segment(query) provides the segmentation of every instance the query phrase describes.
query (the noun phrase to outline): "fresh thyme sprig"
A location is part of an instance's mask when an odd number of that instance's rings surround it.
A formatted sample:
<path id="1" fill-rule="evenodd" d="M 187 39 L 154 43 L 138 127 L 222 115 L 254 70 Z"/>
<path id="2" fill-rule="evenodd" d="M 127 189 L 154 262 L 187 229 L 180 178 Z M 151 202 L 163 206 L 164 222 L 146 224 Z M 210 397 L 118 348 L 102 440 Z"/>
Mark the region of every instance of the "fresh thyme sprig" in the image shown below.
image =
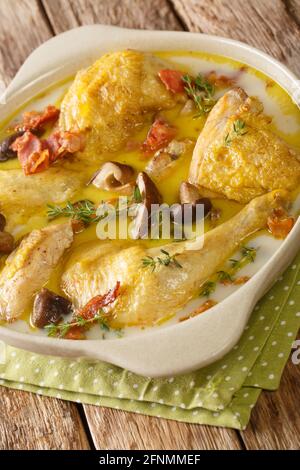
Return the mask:
<path id="1" fill-rule="evenodd" d="M 194 81 L 190 75 L 183 75 L 182 79 L 184 83 L 184 88 L 187 94 L 194 102 L 198 111 L 197 115 L 194 117 L 200 117 L 207 113 L 211 110 L 215 103 L 213 96 L 215 92 L 215 88 L 213 84 L 204 79 L 204 77 L 199 73 Z"/>
<path id="2" fill-rule="evenodd" d="M 145 268 L 152 268 L 152 272 L 160 265 L 166 266 L 170 266 L 172 265 L 178 268 L 182 268 L 182 266 L 176 259 L 177 254 L 171 255 L 165 250 L 163 249 L 160 250 L 164 256 L 162 257 L 156 257 L 154 258 L 150 256 L 146 256 L 146 257 L 142 259 L 142 267 Z"/>
<path id="3" fill-rule="evenodd" d="M 223 284 L 229 283 L 228 284 L 234 283 L 234 279 L 233 276 L 241 269 L 246 265 L 255 261 L 257 249 L 253 247 L 242 246 L 240 252 L 241 250 L 241 258 L 237 260 L 238 259 L 230 259 L 231 267 L 229 271 L 222 270 L 217 272 L 213 277 L 204 283 L 201 287 L 199 294 L 200 297 L 209 297 L 216 289 L 218 281 Z"/>
<path id="4" fill-rule="evenodd" d="M 243 246 L 241 249 L 242 258 L 238 260 L 234 259 L 230 259 L 232 269 L 236 271 L 240 270 L 243 267 L 247 264 L 254 262 L 256 257 L 257 252 L 256 248 Z"/>
<path id="5" fill-rule="evenodd" d="M 201 289 L 199 295 L 201 297 L 208 297 L 215 291 L 216 287 L 216 282 L 214 281 L 206 281 L 201 287 Z"/>
<path id="6" fill-rule="evenodd" d="M 230 273 L 226 271 L 222 270 L 217 272 L 218 281 L 222 283 L 226 283 L 226 282 L 230 283 L 233 282 L 233 278 L 231 273 Z"/>
<path id="7" fill-rule="evenodd" d="M 241 120 L 242 119 L 237 119 L 233 124 L 233 128 L 231 132 L 226 134 L 224 141 L 225 145 L 228 146 L 230 145 L 235 137 L 242 136 L 246 134 L 247 134 L 248 131 L 246 131 L 246 125 L 245 121 Z"/>
<path id="8" fill-rule="evenodd" d="M 103 216 L 97 216 L 95 205 L 91 201 L 87 200 L 83 200 L 76 203 L 69 202 L 63 207 L 51 205 L 48 205 L 47 217 L 51 220 L 53 220 L 59 217 L 68 217 L 82 222 L 87 225 L 94 223 L 99 221 Z"/>
<path id="9" fill-rule="evenodd" d="M 56 324 L 52 323 L 45 326 L 45 328 L 48 332 L 48 336 L 64 338 L 71 328 L 76 327 L 81 327 L 85 328 L 92 324 L 98 323 L 103 330 L 109 331 L 109 327 L 107 318 L 104 315 L 101 309 L 98 314 L 91 318 L 86 319 L 81 316 L 76 316 L 74 320 L 70 322 L 65 322 Z"/>
<path id="10" fill-rule="evenodd" d="M 66 217 L 83 222 L 85 225 L 89 225 L 92 223 L 97 223 L 107 215 L 107 212 L 101 215 L 97 215 L 97 208 L 94 203 L 88 200 L 83 200 L 75 203 L 67 202 L 66 206 L 62 207 L 48 204 L 47 207 L 48 207 L 47 214 L 49 220 L 53 220 L 59 217 Z M 132 197 L 129 200 L 129 204 L 127 210 L 134 205 L 142 202 L 142 196 L 138 187 L 139 186 L 135 186 Z M 119 213 L 122 211 L 116 207 L 116 212 Z M 101 203 L 105 206 L 105 200 Z"/>

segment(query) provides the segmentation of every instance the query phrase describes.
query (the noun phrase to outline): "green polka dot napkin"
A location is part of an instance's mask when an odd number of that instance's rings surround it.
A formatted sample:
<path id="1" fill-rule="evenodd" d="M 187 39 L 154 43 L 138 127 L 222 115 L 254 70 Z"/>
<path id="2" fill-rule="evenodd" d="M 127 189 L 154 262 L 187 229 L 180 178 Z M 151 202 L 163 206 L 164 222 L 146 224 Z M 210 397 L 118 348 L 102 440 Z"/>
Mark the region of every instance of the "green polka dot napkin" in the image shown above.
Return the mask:
<path id="1" fill-rule="evenodd" d="M 1 355 L 3 364 L 0 364 L 1 385 L 5 386 L 72 401 L 115 408 L 138 413 L 193 423 L 206 424 L 244 429 L 249 420 L 251 412 L 262 389 L 275 390 L 279 385 L 281 375 L 300 325 L 299 301 L 300 297 L 300 252 L 294 262 L 256 307 L 240 341 L 223 359 L 194 373 L 163 379 L 151 379 L 137 376 L 127 371 L 105 363 L 85 360 L 73 360 L 39 355 L 6 346 Z"/>

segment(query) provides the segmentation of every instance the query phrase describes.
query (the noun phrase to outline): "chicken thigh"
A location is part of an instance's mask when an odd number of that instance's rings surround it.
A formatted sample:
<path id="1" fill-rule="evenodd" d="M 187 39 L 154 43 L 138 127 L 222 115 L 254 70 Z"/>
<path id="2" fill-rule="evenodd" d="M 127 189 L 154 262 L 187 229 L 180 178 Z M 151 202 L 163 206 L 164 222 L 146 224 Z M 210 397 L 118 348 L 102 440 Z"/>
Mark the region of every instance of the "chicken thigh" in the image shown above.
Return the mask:
<path id="1" fill-rule="evenodd" d="M 90 67 L 77 73 L 74 81 L 63 100 L 61 107 L 61 111 L 59 123 L 61 129 L 69 131 L 76 129 L 86 133 L 86 147 L 81 157 L 94 161 L 98 161 L 102 153 L 118 150 L 126 140 L 131 135 L 137 130 L 138 126 L 150 119 L 149 113 L 157 112 L 162 109 L 172 108 L 176 102 L 176 96 L 167 90 L 158 77 L 158 72 L 163 68 L 167 68 L 168 63 L 149 54 L 131 50 L 121 52 L 116 52 L 104 55 Z"/>
<path id="2" fill-rule="evenodd" d="M 256 98 L 250 97 L 240 88 L 234 88 L 228 92 L 219 100 L 210 113 L 206 123 L 198 138 L 193 154 L 189 175 L 189 182 L 221 194 L 229 199 L 235 200 L 241 203 L 247 203 L 252 199 L 269 191 L 280 188 L 292 191 L 300 185 L 300 164 L 299 155 L 270 130 L 270 119 L 263 112 L 263 104 Z"/>

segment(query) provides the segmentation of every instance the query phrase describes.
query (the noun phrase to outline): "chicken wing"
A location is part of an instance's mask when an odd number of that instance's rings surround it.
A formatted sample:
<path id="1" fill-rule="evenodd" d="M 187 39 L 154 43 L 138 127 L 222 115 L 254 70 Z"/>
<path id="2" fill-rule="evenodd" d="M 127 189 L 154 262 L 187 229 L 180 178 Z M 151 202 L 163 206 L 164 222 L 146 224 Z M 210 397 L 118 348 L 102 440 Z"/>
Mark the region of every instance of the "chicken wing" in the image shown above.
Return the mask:
<path id="1" fill-rule="evenodd" d="M 292 191 L 300 185 L 300 163 L 299 156 L 281 139 L 270 131 L 270 119 L 263 114 L 263 104 L 256 98 L 250 97 L 240 88 L 234 88 L 225 94 L 217 103 L 212 110 L 202 131 L 195 147 L 189 173 L 189 181 L 194 184 L 202 186 L 241 203 L 247 203 L 253 198 L 272 190 L 280 188 Z"/>

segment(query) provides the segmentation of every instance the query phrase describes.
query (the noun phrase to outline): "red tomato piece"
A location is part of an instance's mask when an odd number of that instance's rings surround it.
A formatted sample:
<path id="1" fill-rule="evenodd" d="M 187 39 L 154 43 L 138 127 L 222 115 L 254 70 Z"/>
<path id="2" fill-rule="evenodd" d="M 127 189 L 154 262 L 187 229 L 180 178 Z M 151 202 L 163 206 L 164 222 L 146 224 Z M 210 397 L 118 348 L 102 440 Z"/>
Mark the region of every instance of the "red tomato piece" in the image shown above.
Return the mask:
<path id="1" fill-rule="evenodd" d="M 167 122 L 160 118 L 159 118 L 154 121 L 149 131 L 146 139 L 142 145 L 143 151 L 147 153 L 156 151 L 165 146 L 175 137 L 176 133 L 176 129 L 168 124 Z"/>
<path id="2" fill-rule="evenodd" d="M 54 106 L 50 105 L 40 112 L 35 111 L 25 112 L 22 118 L 22 122 L 17 124 L 16 130 L 31 130 L 29 131 L 37 130 L 43 128 L 47 124 L 51 122 L 53 123 L 59 118 L 60 110 Z"/>
<path id="3" fill-rule="evenodd" d="M 288 234 L 290 232 L 294 225 L 295 221 L 293 217 L 280 218 L 275 215 L 268 217 L 267 224 L 268 228 L 272 235 L 276 238 L 280 239 L 284 239 Z"/>
<path id="4" fill-rule="evenodd" d="M 182 80 L 182 78 L 184 74 L 181 72 L 176 70 L 166 69 L 165 69 L 158 72 L 158 75 L 161 80 L 168 90 L 172 92 L 173 93 L 183 93 L 184 91 L 184 84 Z"/>
<path id="5" fill-rule="evenodd" d="M 99 311 L 99 310 L 108 305 L 114 302 L 118 296 L 120 292 L 120 282 L 118 281 L 113 289 L 109 290 L 106 294 L 96 296 L 89 301 L 83 308 L 79 313 L 79 317 L 80 316 L 85 319 L 91 319 L 95 317 Z"/>
<path id="6" fill-rule="evenodd" d="M 72 326 L 66 334 L 65 333 L 64 339 L 75 340 L 81 340 L 85 339 L 84 328 L 79 326 Z"/>

